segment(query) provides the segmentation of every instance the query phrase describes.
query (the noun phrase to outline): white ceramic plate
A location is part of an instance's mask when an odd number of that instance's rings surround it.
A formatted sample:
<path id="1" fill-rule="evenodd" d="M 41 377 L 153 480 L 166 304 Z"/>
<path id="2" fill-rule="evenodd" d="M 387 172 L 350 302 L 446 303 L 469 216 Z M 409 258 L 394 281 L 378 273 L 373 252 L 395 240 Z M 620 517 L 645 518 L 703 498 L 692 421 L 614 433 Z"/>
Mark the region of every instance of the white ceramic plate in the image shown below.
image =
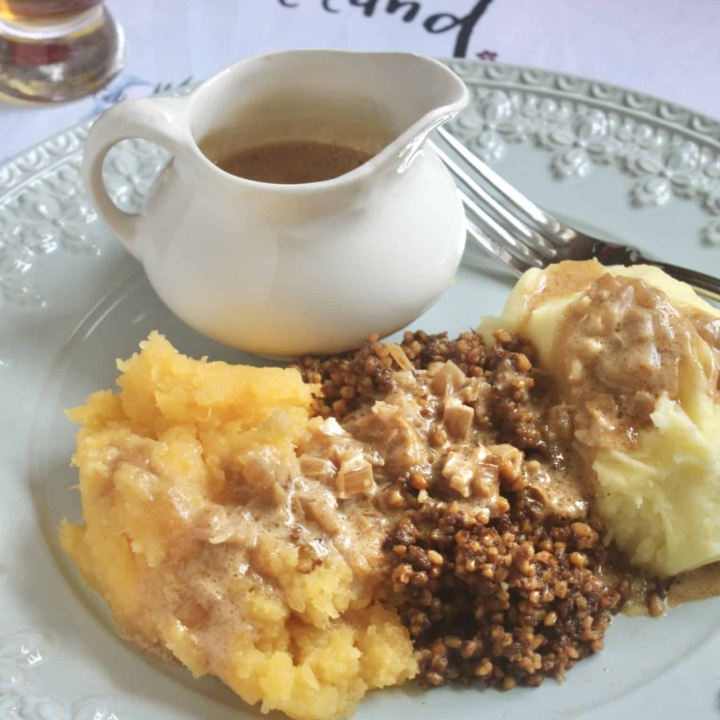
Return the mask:
<path id="1" fill-rule="evenodd" d="M 103 227 L 86 200 L 78 175 L 86 124 L 35 147 L 0 168 L 0 382 L 2 405 L 0 460 L 0 720 L 226 720 L 259 715 L 212 678 L 194 682 L 188 673 L 148 661 L 116 637 L 103 604 L 85 589 L 56 542 L 60 518 L 80 519 L 80 505 L 69 463 L 75 430 L 63 416 L 63 409 L 83 402 L 89 392 L 114 385 L 116 358 L 130 355 L 153 328 L 162 331 L 183 352 L 244 363 L 254 359 L 199 337 L 169 313 L 150 288 L 139 267 Z M 539 203 L 585 229 L 632 243 L 670 261 L 720 276 L 720 123 L 641 94 L 588 80 L 510 66 L 458 62 L 452 65 L 472 87 L 473 104 L 453 128 L 471 147 Z M 563 686 L 548 680 L 540 689 L 507 693 L 449 688 L 424 694 L 412 688 L 372 693 L 361 705 L 357 718 L 433 718 L 444 712 L 459 717 L 535 718 L 716 717 L 720 707 L 720 599 L 687 605 L 659 620 L 618 618 L 608 634 L 605 651 L 571 670 Z M 501 310 L 511 279 L 476 249 L 470 247 L 455 285 L 414 327 L 456 333 L 476 325 L 481 315 Z M 107 181 L 118 203 L 126 209 L 138 208 L 165 155 L 144 142 L 129 141 L 115 151 L 107 167 Z"/>

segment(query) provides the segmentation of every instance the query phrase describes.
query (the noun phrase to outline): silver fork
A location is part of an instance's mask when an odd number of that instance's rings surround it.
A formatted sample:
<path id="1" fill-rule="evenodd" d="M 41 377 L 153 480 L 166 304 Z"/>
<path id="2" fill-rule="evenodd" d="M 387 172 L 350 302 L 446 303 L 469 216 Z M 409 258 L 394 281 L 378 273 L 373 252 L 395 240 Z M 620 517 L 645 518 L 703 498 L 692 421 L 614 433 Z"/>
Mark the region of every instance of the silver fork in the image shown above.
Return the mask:
<path id="1" fill-rule="evenodd" d="M 657 266 L 673 277 L 690 284 L 699 294 L 720 303 L 720 279 L 667 263 L 648 258 L 635 247 L 607 242 L 587 235 L 565 224 L 536 205 L 496 173 L 444 128 L 438 128 L 437 132 L 440 142 L 432 142 L 431 146 L 454 176 L 466 210 L 469 235 L 492 256 L 518 275 L 531 268 L 544 268 L 553 263 L 568 260 L 585 260 L 596 259 L 604 265 L 626 265 L 647 264 Z M 492 192 L 483 187 L 483 181 Z"/>

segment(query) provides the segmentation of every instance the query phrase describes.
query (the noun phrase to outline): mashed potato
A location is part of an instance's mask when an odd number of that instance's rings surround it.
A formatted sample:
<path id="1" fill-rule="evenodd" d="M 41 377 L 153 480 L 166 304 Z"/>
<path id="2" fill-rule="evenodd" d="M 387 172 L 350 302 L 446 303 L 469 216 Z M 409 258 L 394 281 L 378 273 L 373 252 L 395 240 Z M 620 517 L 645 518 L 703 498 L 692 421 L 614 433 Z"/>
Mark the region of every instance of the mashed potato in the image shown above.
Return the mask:
<path id="1" fill-rule="evenodd" d="M 395 610 L 380 600 L 378 583 L 382 575 L 380 535 L 371 533 L 373 518 L 341 519 L 332 492 L 317 480 L 299 479 L 297 446 L 321 432 L 320 421 L 308 419 L 315 386 L 304 383 L 296 370 L 262 369 L 192 360 L 181 355 L 156 332 L 142 346 L 141 353 L 120 364 L 120 393 L 98 392 L 67 415 L 80 426 L 74 463 L 78 468 L 85 526 L 62 523 L 62 547 L 75 560 L 87 582 L 106 600 L 123 635 L 142 646 L 180 660 L 196 676 L 214 673 L 249 703 L 262 703 L 263 711 L 278 709 L 299 720 L 317 720 L 349 716 L 368 689 L 403 683 L 418 672 L 411 641 Z M 305 508 L 305 525 L 289 522 Z"/>
<path id="2" fill-rule="evenodd" d="M 636 564 L 667 577 L 720 559 L 720 402 L 718 398 L 718 360 L 720 348 L 720 312 L 696 296 L 692 288 L 649 266 L 603 268 L 598 262 L 557 264 L 543 271 L 530 269 L 518 282 L 500 318 L 486 318 L 478 329 L 487 339 L 499 328 L 523 334 L 537 346 L 541 366 L 552 372 L 565 398 L 575 411 L 574 438 L 596 473 L 596 504 L 613 538 Z"/>

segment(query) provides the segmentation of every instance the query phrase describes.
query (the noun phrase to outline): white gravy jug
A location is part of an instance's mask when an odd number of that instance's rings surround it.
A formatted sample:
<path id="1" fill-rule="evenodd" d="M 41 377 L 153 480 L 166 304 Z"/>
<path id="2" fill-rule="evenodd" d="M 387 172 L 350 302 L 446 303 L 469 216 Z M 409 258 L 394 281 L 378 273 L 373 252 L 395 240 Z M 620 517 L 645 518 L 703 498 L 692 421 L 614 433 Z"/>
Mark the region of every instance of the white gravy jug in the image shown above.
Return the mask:
<path id="1" fill-rule="evenodd" d="M 457 271 L 465 243 L 465 215 L 452 179 L 435 154 L 423 146 L 428 134 L 468 104 L 468 90 L 457 76 L 437 61 L 410 54 L 301 50 L 251 58 L 222 71 L 185 97 L 128 100 L 107 111 L 92 127 L 85 150 L 83 175 L 92 203 L 128 250 L 142 263 L 153 287 L 169 308 L 194 329 L 221 342 L 258 354 L 280 357 L 336 353 L 359 346 L 372 332 L 384 337 L 412 322 L 440 296 Z M 207 158 L 226 147 L 228 151 L 291 139 L 338 143 L 374 154 L 367 163 L 335 179 L 296 185 L 257 182 L 226 173 Z M 141 214 L 127 215 L 115 207 L 102 182 L 102 161 L 115 142 L 132 137 L 144 138 L 166 147 L 173 156 L 157 180 Z"/>

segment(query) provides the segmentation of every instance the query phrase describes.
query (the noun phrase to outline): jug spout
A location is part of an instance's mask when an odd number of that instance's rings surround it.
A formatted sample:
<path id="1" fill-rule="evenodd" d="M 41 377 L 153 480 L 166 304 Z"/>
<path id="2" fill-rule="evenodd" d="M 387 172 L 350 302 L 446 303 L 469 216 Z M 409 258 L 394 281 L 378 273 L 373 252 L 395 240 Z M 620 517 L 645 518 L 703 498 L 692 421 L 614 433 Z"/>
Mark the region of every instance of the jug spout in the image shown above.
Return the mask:
<path id="1" fill-rule="evenodd" d="M 454 116 L 468 104 L 469 96 L 467 88 L 460 78 L 446 66 L 428 57 L 406 53 L 380 53 L 366 55 L 358 66 L 365 65 L 368 73 L 367 81 L 372 90 L 375 101 L 383 105 L 397 140 L 408 132 L 412 135 L 431 130 Z"/>
<path id="2" fill-rule="evenodd" d="M 387 118 L 387 123 L 394 138 L 380 155 L 378 166 L 393 167 L 399 158 L 397 171 L 402 173 L 413 163 L 431 131 L 453 118 L 457 113 L 466 107 L 469 101 L 468 89 L 459 77 L 442 63 L 424 56 L 404 53 L 385 53 L 365 56 L 369 66 L 376 65 L 373 69 L 374 90 L 379 101 L 383 103 Z"/>

